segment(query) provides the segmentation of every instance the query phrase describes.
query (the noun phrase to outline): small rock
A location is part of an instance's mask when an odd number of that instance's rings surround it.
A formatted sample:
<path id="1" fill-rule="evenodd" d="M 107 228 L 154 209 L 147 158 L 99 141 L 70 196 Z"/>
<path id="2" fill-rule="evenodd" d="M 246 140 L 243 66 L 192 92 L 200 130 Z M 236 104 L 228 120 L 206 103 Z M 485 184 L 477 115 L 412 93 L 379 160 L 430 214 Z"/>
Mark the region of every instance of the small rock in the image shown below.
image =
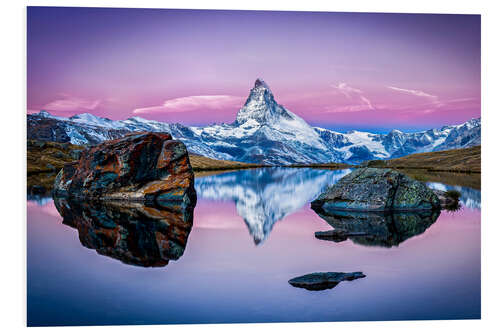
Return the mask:
<path id="1" fill-rule="evenodd" d="M 456 210 L 460 209 L 460 202 L 459 197 L 452 197 L 447 194 L 447 192 L 439 190 L 433 189 L 434 193 L 436 194 L 439 199 L 441 206 L 443 209 L 452 210 Z"/>
<path id="2" fill-rule="evenodd" d="M 321 272 L 317 273 L 313 273 L 294 278 L 288 281 L 292 286 L 309 290 L 322 290 L 329 289 L 333 288 L 343 281 L 351 281 L 357 279 L 367 277 L 361 272 L 344 273 L 342 272 Z"/>
<path id="3" fill-rule="evenodd" d="M 341 242 L 346 240 L 350 237 L 355 237 L 366 236 L 369 234 L 365 232 L 351 232 L 344 230 L 333 229 L 333 230 L 315 232 L 315 237 L 322 240 L 327 240 L 337 242 Z"/>

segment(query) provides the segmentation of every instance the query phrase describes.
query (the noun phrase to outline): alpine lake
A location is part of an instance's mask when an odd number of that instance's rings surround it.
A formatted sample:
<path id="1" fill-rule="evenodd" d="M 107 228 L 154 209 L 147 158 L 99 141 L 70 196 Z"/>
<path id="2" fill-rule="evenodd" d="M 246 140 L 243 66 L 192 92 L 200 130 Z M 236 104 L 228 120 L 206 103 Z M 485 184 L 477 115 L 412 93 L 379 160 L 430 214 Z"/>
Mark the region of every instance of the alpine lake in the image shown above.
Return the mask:
<path id="1" fill-rule="evenodd" d="M 443 210 L 430 219 L 404 227 L 382 221 L 379 227 L 361 231 L 360 235 L 337 241 L 317 239 L 314 232 L 331 230 L 337 226 L 310 209 L 310 201 L 352 170 L 274 167 L 198 174 L 195 180 L 198 204 L 188 212 L 163 211 L 141 205 L 97 205 L 83 202 L 73 203 L 40 196 L 29 196 L 27 204 L 27 326 L 165 324 L 398 320 L 479 319 L 481 312 L 481 267 L 480 252 L 481 205 L 480 174 L 408 174 L 436 189 L 460 191 L 460 208 L 452 212 Z M 366 277 L 344 282 L 328 289 L 310 290 L 295 287 L 288 283 L 291 278 L 314 272 L 362 272 Z"/>

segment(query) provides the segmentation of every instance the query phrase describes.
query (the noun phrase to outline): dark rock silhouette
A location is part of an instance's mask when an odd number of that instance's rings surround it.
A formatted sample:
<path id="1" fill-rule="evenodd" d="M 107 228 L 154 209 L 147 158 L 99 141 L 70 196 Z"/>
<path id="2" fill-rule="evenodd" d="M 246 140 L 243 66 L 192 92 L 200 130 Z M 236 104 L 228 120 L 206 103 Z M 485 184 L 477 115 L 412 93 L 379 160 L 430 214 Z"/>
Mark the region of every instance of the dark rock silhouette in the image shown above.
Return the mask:
<path id="1" fill-rule="evenodd" d="M 433 189 L 434 193 L 436 194 L 440 201 L 441 207 L 444 209 L 451 211 L 455 211 L 460 210 L 461 207 L 459 197 L 460 199 L 461 193 L 458 191 L 448 191 L 450 192 Z M 455 193 L 453 196 L 453 192 Z M 452 192 L 452 194 L 449 193 Z"/>
<path id="2" fill-rule="evenodd" d="M 336 242 L 341 242 L 346 240 L 350 237 L 356 237 L 365 236 L 369 235 L 365 232 L 348 232 L 344 230 L 340 230 L 332 229 L 333 230 L 315 232 L 315 237 L 322 240 L 330 240 Z"/>
<path id="3" fill-rule="evenodd" d="M 54 195 L 58 197 L 69 197 L 90 200 L 94 199 L 154 202 L 160 205 L 184 207 L 194 205 L 196 200 L 196 194 L 194 188 L 194 177 L 186 148 L 182 142 L 173 140 L 170 134 L 164 133 L 134 133 L 121 138 L 104 142 L 92 148 L 83 151 L 79 160 L 65 165 L 56 178 L 54 188 Z"/>
<path id="4" fill-rule="evenodd" d="M 309 290 L 313 290 L 315 291 L 329 289 L 333 288 L 343 281 L 351 281 L 357 279 L 367 277 L 361 272 L 344 273 L 342 272 L 320 272 L 318 273 L 313 273 L 294 278 L 288 281 L 292 286 Z"/>
<path id="5" fill-rule="evenodd" d="M 337 233 L 340 236 L 345 235 L 344 239 L 340 237 L 331 240 L 338 242 L 344 240 L 349 239 L 355 243 L 370 246 L 394 247 L 400 244 L 406 240 L 417 235 L 421 234 L 435 222 L 440 215 L 440 211 L 431 210 L 410 212 L 360 212 L 337 210 L 327 210 L 320 208 L 314 211 L 330 225 L 334 228 L 334 231 L 327 231 L 333 234 Z"/>
<path id="6" fill-rule="evenodd" d="M 175 210 L 169 210 L 156 206 L 148 206 L 143 203 L 133 202 L 71 201 L 64 198 L 54 198 L 55 206 L 63 218 L 63 223 L 78 230 L 79 238 L 82 245 L 90 249 L 95 249 L 98 253 L 121 261 L 126 264 L 147 267 L 159 267 L 167 265 L 170 260 L 178 260 L 183 254 L 193 222 L 193 206 Z"/>
<path id="7" fill-rule="evenodd" d="M 310 204 L 313 209 L 323 208 L 330 210 L 363 211 L 404 211 L 437 210 L 441 207 L 439 199 L 434 192 L 421 182 L 414 180 L 399 172 L 391 169 L 363 168 L 356 170 L 342 178 L 334 185 L 330 187 L 315 200 Z"/>

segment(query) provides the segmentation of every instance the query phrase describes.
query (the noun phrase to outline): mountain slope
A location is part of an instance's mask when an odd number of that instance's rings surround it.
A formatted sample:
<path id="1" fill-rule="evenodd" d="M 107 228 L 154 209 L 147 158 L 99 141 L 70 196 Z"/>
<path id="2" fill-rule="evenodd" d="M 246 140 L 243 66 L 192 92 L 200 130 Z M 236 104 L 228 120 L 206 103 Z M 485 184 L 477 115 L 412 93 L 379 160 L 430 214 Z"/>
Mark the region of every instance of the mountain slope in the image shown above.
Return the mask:
<path id="1" fill-rule="evenodd" d="M 238 113 L 233 123 L 198 127 L 190 127 L 179 124 L 171 124 L 135 117 L 120 121 L 116 121 L 88 114 L 81 114 L 68 118 L 56 117 L 43 110 L 37 114 L 28 115 L 28 138 L 48 141 L 69 142 L 76 144 L 95 144 L 101 141 L 119 137 L 129 132 L 142 131 L 169 132 L 175 138 L 183 141 L 190 152 L 211 158 L 261 164 L 278 165 L 324 163 L 349 163 L 356 164 L 368 160 L 395 158 L 415 153 L 470 147 L 480 144 L 481 124 L 480 119 L 473 119 L 461 125 L 450 126 L 414 133 L 405 133 L 395 129 L 387 134 L 378 134 L 356 131 L 341 133 L 318 127 L 312 127 L 304 120 L 276 102 L 274 95 L 268 85 L 261 79 L 257 79 L 245 103 Z"/>

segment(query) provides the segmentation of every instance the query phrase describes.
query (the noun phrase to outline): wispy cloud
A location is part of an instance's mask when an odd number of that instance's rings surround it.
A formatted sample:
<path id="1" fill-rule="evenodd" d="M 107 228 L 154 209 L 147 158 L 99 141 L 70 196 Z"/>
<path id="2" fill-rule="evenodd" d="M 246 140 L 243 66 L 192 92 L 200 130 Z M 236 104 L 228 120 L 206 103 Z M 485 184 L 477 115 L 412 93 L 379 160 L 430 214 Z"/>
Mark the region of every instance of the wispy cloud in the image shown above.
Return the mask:
<path id="1" fill-rule="evenodd" d="M 344 82 L 340 82 L 336 85 L 332 85 L 332 87 L 340 92 L 346 96 L 347 98 L 352 99 L 353 94 L 354 95 L 358 95 L 362 93 L 363 92 L 359 89 L 354 88 L 347 85 L 348 84 Z"/>
<path id="2" fill-rule="evenodd" d="M 369 107 L 369 109 L 373 110 L 375 109 L 371 103 L 371 101 L 367 98 L 363 96 L 360 96 L 361 99 L 364 103 L 365 104 Z"/>
<path id="3" fill-rule="evenodd" d="M 408 94 L 415 96 L 429 98 L 427 99 L 432 99 L 437 100 L 438 98 L 437 96 L 429 94 L 419 90 L 405 89 L 392 86 L 388 86 L 386 87 L 392 90 Z"/>
<path id="4" fill-rule="evenodd" d="M 226 95 L 206 95 L 202 96 L 191 96 L 183 97 L 167 100 L 160 106 L 153 106 L 135 109 L 132 113 L 136 114 L 153 113 L 162 112 L 181 112 L 192 111 L 200 109 L 205 109 L 218 110 L 233 107 L 237 107 L 241 106 L 242 99 L 241 97 Z"/>
<path id="5" fill-rule="evenodd" d="M 331 108 L 332 107 L 328 107 L 325 112 L 328 113 L 335 113 L 354 112 L 358 112 L 374 110 L 365 104 L 357 104 L 355 105 L 351 105 L 335 107 Z"/>
<path id="6" fill-rule="evenodd" d="M 351 87 L 347 83 L 343 82 L 339 82 L 338 84 L 332 86 L 335 90 L 341 93 L 349 99 L 355 101 L 361 105 L 354 105 L 346 106 L 335 109 L 329 112 L 349 112 L 350 109 L 351 112 L 358 111 L 362 111 L 359 109 L 368 110 L 375 110 L 375 108 L 367 97 L 363 95 L 363 91 L 357 88 Z M 338 109 L 344 111 L 335 111 Z"/>
<path id="7" fill-rule="evenodd" d="M 429 107 L 419 112 L 426 114 L 434 112 L 447 104 L 439 100 L 438 96 L 427 93 L 420 90 L 408 89 L 401 88 L 392 86 L 387 86 L 388 89 L 405 94 L 418 97 L 421 97 L 427 100 L 429 102 L 425 105 Z"/>
<path id="8" fill-rule="evenodd" d="M 97 108 L 101 104 L 101 100 L 90 100 L 82 98 L 72 96 L 68 95 L 61 95 L 60 98 L 46 104 L 41 108 L 51 111 L 57 111 L 66 112 L 64 111 L 73 112 L 75 111 L 80 112 L 84 112 L 93 110 Z"/>

